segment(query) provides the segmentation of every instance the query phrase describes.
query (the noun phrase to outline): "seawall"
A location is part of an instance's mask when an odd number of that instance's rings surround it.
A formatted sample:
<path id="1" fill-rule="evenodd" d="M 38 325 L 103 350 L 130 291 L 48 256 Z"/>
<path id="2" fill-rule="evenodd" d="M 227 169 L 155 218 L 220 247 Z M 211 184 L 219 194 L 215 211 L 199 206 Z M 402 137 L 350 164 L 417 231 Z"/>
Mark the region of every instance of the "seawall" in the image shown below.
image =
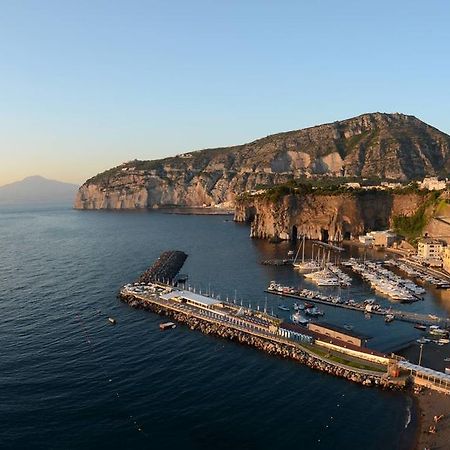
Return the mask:
<path id="1" fill-rule="evenodd" d="M 200 317 L 194 313 L 180 310 L 176 305 L 166 306 L 157 299 L 144 298 L 141 296 L 127 293 L 122 289 L 119 295 L 120 299 L 132 307 L 147 310 L 162 315 L 168 316 L 180 323 L 187 325 L 191 330 L 198 330 L 206 334 L 224 338 L 257 348 L 270 354 L 294 360 L 314 369 L 337 376 L 367 386 L 375 386 L 387 389 L 402 389 L 404 385 L 388 378 L 385 373 L 380 373 L 359 369 L 353 369 L 338 363 L 328 361 L 309 351 L 295 342 L 274 334 L 270 336 L 254 330 L 246 330 L 230 324 L 219 323 L 211 318 Z"/>

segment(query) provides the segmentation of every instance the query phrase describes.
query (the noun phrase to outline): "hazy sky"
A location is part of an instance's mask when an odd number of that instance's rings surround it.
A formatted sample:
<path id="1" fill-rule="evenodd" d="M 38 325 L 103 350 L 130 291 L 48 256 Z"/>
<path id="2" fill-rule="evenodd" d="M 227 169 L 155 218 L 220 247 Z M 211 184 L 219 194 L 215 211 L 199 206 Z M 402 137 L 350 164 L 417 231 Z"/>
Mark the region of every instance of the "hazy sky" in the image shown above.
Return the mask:
<path id="1" fill-rule="evenodd" d="M 153 159 L 194 149 L 242 143 L 273 133 L 346 118 L 365 112 L 380 111 L 412 114 L 446 132 L 450 132 L 450 2 L 445 0 L 371 1 L 326 0 L 268 1 L 258 0 L 164 1 L 0 0 L 0 185 L 33 174 L 79 183 L 107 168 L 133 158 Z"/>

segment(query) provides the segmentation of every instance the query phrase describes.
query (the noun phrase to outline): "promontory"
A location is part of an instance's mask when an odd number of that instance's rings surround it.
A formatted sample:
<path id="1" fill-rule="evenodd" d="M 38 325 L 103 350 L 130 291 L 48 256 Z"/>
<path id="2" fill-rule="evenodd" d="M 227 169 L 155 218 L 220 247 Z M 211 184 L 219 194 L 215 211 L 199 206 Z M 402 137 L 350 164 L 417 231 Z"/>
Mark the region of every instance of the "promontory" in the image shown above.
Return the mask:
<path id="1" fill-rule="evenodd" d="M 359 177 L 404 181 L 418 179 L 428 176 L 446 175 L 450 168 L 450 136 L 412 116 L 398 113 L 377 113 L 365 114 L 349 119 L 299 130 L 271 135 L 246 144 L 230 147 L 200 150 L 154 161 L 140 160 L 129 161 L 90 178 L 79 188 L 74 206 L 79 209 L 128 209 L 173 206 L 189 207 L 212 206 L 220 208 L 233 208 L 237 194 L 254 190 L 261 186 L 270 186 L 301 178 L 340 177 L 346 178 Z"/>

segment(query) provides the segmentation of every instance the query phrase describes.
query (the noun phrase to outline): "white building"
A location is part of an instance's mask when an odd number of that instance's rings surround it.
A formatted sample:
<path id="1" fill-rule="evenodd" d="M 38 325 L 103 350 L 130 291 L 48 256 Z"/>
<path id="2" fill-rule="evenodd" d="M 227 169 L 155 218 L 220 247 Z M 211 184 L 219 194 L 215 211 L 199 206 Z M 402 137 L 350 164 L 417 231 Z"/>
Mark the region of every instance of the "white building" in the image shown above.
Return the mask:
<path id="1" fill-rule="evenodd" d="M 441 259 L 444 246 L 444 242 L 437 239 L 427 238 L 423 238 L 418 244 L 418 257 L 424 260 L 432 260 Z"/>
<path id="2" fill-rule="evenodd" d="M 365 234 L 367 235 L 362 235 L 358 237 L 360 243 L 361 243 L 367 246 L 370 246 L 374 244 L 374 237 L 369 234 Z"/>
<path id="3" fill-rule="evenodd" d="M 439 180 L 438 177 L 427 177 L 423 179 L 423 181 L 418 183 L 420 188 L 422 189 L 433 190 L 444 190 L 446 187 L 446 180 Z"/>

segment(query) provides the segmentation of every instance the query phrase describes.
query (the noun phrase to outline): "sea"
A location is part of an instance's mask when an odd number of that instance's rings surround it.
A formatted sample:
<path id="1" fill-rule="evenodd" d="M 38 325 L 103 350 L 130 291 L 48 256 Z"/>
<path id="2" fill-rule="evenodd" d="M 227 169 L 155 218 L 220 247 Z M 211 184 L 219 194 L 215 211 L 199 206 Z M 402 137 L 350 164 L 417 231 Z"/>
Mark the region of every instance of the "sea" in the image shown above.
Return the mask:
<path id="1" fill-rule="evenodd" d="M 158 327 L 164 318 L 149 312 L 133 309 L 119 301 L 116 294 L 122 285 L 134 280 L 166 249 L 182 250 L 189 255 L 182 272 L 188 274 L 190 286 L 200 292 L 283 315 L 277 306 L 282 302 L 292 306 L 292 302 L 263 292 L 271 280 L 295 286 L 311 286 L 291 268 L 260 265 L 263 259 L 282 257 L 295 248 L 291 243 L 274 244 L 249 238 L 249 226 L 233 222 L 232 216 L 175 214 L 162 211 L 76 211 L 67 206 L 1 207 L 0 215 L 0 449 L 7 449 L 239 449 L 409 449 L 413 445 L 417 419 L 411 399 L 403 393 L 366 388 L 249 347 L 200 333 L 182 325 L 163 333 Z M 383 350 L 419 336 L 411 324 L 397 323 L 388 326 L 378 317 L 367 318 L 360 313 L 323 306 L 325 320 L 337 324 L 352 324 L 356 330 L 370 335 L 373 348 Z M 403 307 L 437 313 L 443 312 L 443 299 L 428 293 L 424 301 Z M 362 281 L 355 279 L 352 287 L 339 294 L 357 299 L 375 295 Z M 114 327 L 107 321 L 110 316 L 118 322 Z M 325 292 L 338 293 L 332 287 Z"/>

